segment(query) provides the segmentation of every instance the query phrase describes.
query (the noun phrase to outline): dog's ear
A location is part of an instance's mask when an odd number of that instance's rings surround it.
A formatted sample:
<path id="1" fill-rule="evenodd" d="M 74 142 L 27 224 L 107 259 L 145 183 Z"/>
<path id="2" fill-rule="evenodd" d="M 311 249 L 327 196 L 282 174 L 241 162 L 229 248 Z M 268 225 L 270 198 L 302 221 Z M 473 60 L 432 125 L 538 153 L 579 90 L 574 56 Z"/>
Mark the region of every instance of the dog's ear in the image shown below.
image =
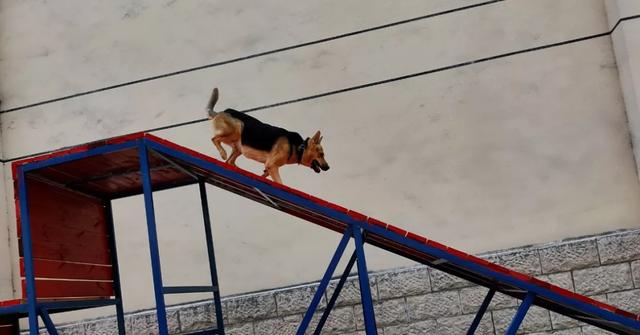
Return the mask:
<path id="1" fill-rule="evenodd" d="M 321 135 L 320 131 L 317 131 L 313 136 L 311 140 L 312 140 L 312 142 L 319 144 L 321 140 Z"/>
<path id="2" fill-rule="evenodd" d="M 323 136 L 320 136 L 319 141 L 318 139 L 318 144 L 320 144 L 323 138 Z"/>

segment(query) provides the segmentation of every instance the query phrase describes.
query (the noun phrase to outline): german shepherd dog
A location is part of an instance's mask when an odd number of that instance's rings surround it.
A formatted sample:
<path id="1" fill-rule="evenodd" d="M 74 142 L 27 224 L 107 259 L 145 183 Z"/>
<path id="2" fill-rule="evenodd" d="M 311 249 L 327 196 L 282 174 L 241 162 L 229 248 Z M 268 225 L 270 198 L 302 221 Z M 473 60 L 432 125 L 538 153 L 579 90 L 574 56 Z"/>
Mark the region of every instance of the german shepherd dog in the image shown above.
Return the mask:
<path id="1" fill-rule="evenodd" d="M 214 88 L 206 108 L 209 118 L 212 122 L 214 136 L 211 140 L 219 152 L 222 159 L 228 163 L 235 166 L 236 159 L 242 154 L 248 158 L 264 164 L 264 170 L 263 177 L 270 176 L 273 181 L 282 184 L 282 180 L 279 173 L 279 167 L 288 164 L 297 164 L 309 167 L 318 173 L 329 170 L 329 166 L 324 156 L 324 152 L 321 145 L 322 137 L 319 130 L 310 138 L 303 139 L 299 133 L 289 131 L 285 129 L 266 124 L 244 113 L 231 109 L 227 109 L 221 112 L 215 112 L 214 107 L 218 99 L 218 89 Z M 223 143 L 231 147 L 232 151 L 229 157 L 221 144 Z"/>

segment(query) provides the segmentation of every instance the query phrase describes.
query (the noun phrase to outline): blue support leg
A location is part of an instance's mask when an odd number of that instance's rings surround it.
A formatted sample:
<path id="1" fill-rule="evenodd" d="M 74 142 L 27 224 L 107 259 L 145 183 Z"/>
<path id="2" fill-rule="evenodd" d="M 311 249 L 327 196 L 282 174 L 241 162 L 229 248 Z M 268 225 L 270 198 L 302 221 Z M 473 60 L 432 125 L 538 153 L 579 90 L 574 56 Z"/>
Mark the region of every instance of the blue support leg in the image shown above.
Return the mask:
<path id="1" fill-rule="evenodd" d="M 364 319 L 366 335 L 377 335 L 377 330 L 369 281 L 364 250 L 363 236 L 359 227 L 353 227 L 353 233 L 355 240 L 355 245 L 357 257 L 358 274 Z"/>
<path id="2" fill-rule="evenodd" d="M 40 314 L 42 318 L 49 335 L 58 335 L 57 328 L 56 330 L 55 326 L 52 321 L 46 308 L 42 307 L 41 309 L 40 307 Z"/>
<path id="3" fill-rule="evenodd" d="M 519 328 L 535 298 L 535 293 L 529 292 L 526 296 L 524 300 L 519 307 L 508 329 L 505 333 L 505 335 L 516 335 Z"/>
<path id="4" fill-rule="evenodd" d="M 123 306 L 121 285 L 119 267 L 116 242 L 112 208 L 111 201 L 106 201 L 104 205 L 106 218 L 109 231 L 109 240 L 111 253 L 112 269 L 114 284 L 114 290 L 116 301 L 115 305 L 116 309 L 116 315 L 118 327 L 118 335 L 125 335 L 126 331 L 125 330 L 124 311 Z"/>
<path id="5" fill-rule="evenodd" d="M 333 293 L 318 323 L 314 332 L 314 335 L 320 335 L 324 325 L 330 313 L 333 308 L 342 289 L 345 283 L 347 278 L 351 271 L 356 261 L 356 252 L 354 251 L 345 268 L 342 275 L 339 280 Z"/>
<path id="6" fill-rule="evenodd" d="M 216 328 L 219 334 L 225 335 L 220 293 L 216 266 L 212 231 L 206 191 L 206 185 L 203 179 L 199 179 L 199 188 L 204 224 L 205 233 L 209 263 L 210 272 L 213 289 L 214 302 L 216 317 Z"/>
<path id="7" fill-rule="evenodd" d="M 495 289 L 490 289 L 484 299 L 471 325 L 467 333 L 467 335 L 471 335 L 475 334 L 475 332 L 481 321 L 493 297 L 495 293 Z"/>
<path id="8" fill-rule="evenodd" d="M 348 228 L 344 233 L 340 242 L 320 283 L 314 296 L 310 304 L 296 333 L 298 335 L 304 335 L 321 299 L 325 292 L 329 282 L 338 264 L 351 237 L 351 230 Z"/>
<path id="9" fill-rule="evenodd" d="M 152 184 L 149 164 L 148 151 L 144 142 L 140 141 L 139 147 L 140 165 L 144 196 L 145 207 L 149 244 L 151 263 L 157 314 L 158 328 L 160 335 L 168 335 L 168 325 L 166 313 L 166 307 L 163 292 L 163 288 L 159 248 L 152 191 Z"/>
<path id="10" fill-rule="evenodd" d="M 30 335 L 37 335 L 39 331 L 38 315 L 33 260 L 29 208 L 28 204 L 27 185 L 26 174 L 21 166 L 18 172 L 18 178 L 19 190 L 21 233 L 24 259 L 26 288 L 28 309 L 28 315 L 29 331 Z"/>

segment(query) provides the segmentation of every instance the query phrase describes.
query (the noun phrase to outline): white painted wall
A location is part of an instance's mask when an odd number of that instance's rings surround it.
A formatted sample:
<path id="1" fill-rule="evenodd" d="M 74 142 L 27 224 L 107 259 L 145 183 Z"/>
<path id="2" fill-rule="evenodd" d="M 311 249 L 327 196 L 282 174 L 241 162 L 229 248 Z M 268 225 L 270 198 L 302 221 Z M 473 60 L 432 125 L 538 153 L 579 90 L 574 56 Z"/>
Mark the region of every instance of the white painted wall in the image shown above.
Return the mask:
<path id="1" fill-rule="evenodd" d="M 14 221 L 9 220 L 7 205 L 10 198 L 7 195 L 7 190 L 13 186 L 10 182 L 7 186 L 5 182 L 5 174 L 4 163 L 0 171 L 0 299 L 8 297 L 13 297 L 14 293 L 13 288 L 13 275 L 11 270 L 13 266 L 12 260 L 13 253 L 11 249 L 11 242 L 16 234 L 12 231 L 11 226 L 15 226 Z M 0 143 L 0 157 L 2 157 L 3 147 L 3 143 Z"/>
<path id="2" fill-rule="evenodd" d="M 612 35 L 612 40 L 619 72 L 620 81 L 631 131 L 631 135 L 636 163 L 639 172 L 640 170 L 640 122 L 640 41 L 638 37 L 640 33 L 640 18 L 632 21 L 624 21 Z M 640 1 L 628 0 L 607 0 L 605 1 L 609 25 L 612 28 L 622 19 L 640 15 Z"/>
<path id="3" fill-rule="evenodd" d="M 512 56 L 365 89 L 255 112 L 255 117 L 308 135 L 321 128 L 331 170 L 321 176 L 294 166 L 283 170 L 284 183 L 473 253 L 637 226 L 640 196 L 616 61 L 609 36 L 600 38 Z M 604 32 L 609 29 L 603 0 L 510 0 L 325 43 L 2 114 L 2 137 L 5 159 L 204 117 L 203 107 L 214 84 L 221 88 L 220 108 L 245 109 Z M 314 3 L 295 1 L 91 1 L 69 0 L 44 3 L 33 1 L 0 2 L 0 96 L 3 110 L 120 83 L 197 66 L 479 2 L 475 1 L 326 1 Z M 212 188 L 211 203 L 223 294 L 235 294 L 319 279 L 339 236 Z M 206 257 L 197 196 L 192 188 L 158 193 L 157 204 L 164 274 L 167 284 L 199 285 L 207 282 Z M 152 299 L 141 198 L 131 198 L 115 203 L 119 253 L 122 259 L 126 309 L 150 307 Z M 203 123 L 157 132 L 162 137 L 214 156 L 209 124 Z M 409 265 L 409 261 L 372 249 L 368 260 L 373 270 Z M 241 167 L 261 172 L 259 164 L 240 159 Z M 15 260 L 15 239 L 9 249 Z M 12 229 L 14 218 L 5 223 Z"/>

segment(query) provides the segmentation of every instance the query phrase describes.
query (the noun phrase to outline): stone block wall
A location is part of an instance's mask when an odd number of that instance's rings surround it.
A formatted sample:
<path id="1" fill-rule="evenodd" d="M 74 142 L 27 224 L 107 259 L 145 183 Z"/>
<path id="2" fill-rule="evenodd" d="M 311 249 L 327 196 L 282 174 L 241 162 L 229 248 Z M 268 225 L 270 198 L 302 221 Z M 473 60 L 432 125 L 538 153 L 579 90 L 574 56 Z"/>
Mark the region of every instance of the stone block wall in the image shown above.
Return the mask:
<path id="1" fill-rule="evenodd" d="M 496 252 L 480 255 L 485 259 L 534 276 L 559 286 L 636 313 L 640 313 L 640 229 L 612 233 Z M 424 265 L 371 274 L 370 279 L 379 334 L 390 335 L 434 334 L 443 335 L 457 335 L 465 333 L 488 290 Z M 223 306 L 228 335 L 281 335 L 294 334 L 308 304 L 316 291 L 317 283 L 224 298 Z M 324 328 L 323 334 L 357 335 L 364 334 L 364 330 L 357 277 L 351 277 L 347 282 Z M 521 327 L 522 334 L 592 335 L 609 333 L 580 322 L 534 306 L 529 312 Z M 178 334 L 210 327 L 214 319 L 213 305 L 209 301 L 170 307 L 168 315 L 172 333 Z M 477 334 L 504 334 L 520 302 L 515 299 L 497 292 L 478 330 Z M 62 327 L 61 334 L 86 335 L 116 333 L 115 318 L 106 318 Z M 155 315 L 151 310 L 127 315 L 126 323 L 128 334 L 157 334 Z M 329 287 L 319 307 L 324 308 L 335 287 L 336 280 Z M 318 314 L 310 328 L 318 321 Z"/>

